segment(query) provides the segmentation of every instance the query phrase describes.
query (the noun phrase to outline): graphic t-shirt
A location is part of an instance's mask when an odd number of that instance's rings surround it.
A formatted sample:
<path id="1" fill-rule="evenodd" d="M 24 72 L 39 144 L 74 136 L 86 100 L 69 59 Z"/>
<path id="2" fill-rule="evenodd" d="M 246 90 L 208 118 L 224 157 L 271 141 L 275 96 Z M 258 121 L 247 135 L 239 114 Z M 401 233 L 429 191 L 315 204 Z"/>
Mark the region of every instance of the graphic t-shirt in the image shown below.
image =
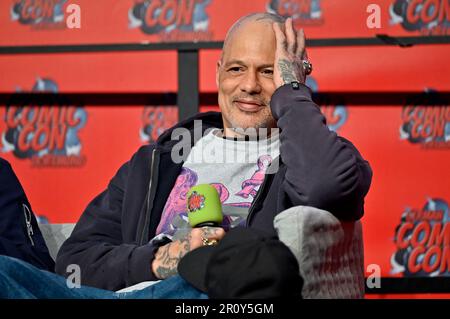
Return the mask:
<path id="1" fill-rule="evenodd" d="M 194 145 L 185 162 L 165 205 L 160 222 L 157 228 L 155 240 L 167 237 L 174 240 L 184 235 L 189 228 L 186 206 L 186 195 L 190 188 L 199 184 L 210 184 L 216 188 L 220 197 L 224 218 L 222 226 L 226 229 L 245 223 L 252 202 L 264 178 L 267 167 L 279 154 L 279 135 L 273 132 L 270 138 L 255 140 L 235 140 L 227 138 L 223 138 L 221 130 L 215 129 L 209 132 Z"/>

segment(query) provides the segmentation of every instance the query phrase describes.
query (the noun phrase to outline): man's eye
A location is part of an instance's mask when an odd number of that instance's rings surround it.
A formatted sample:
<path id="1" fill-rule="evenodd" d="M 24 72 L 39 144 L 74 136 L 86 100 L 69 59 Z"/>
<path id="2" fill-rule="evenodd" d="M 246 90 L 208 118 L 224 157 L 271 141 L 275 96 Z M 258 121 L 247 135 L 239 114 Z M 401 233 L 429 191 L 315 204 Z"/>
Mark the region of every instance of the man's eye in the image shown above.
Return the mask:
<path id="1" fill-rule="evenodd" d="M 236 73 L 241 71 L 243 69 L 240 67 L 232 67 L 228 69 L 229 72 Z"/>
<path id="2" fill-rule="evenodd" d="M 264 70 L 261 72 L 265 75 L 273 75 L 273 70 L 267 69 L 268 70 Z"/>

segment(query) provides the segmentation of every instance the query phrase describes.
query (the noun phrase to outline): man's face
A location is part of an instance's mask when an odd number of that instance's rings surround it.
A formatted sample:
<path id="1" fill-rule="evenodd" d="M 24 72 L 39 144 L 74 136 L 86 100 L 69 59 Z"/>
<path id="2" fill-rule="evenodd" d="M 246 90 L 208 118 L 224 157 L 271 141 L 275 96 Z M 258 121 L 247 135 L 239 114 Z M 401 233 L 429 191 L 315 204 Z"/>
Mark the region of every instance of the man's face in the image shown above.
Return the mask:
<path id="1" fill-rule="evenodd" d="M 275 90 L 275 84 L 273 80 L 273 67 L 276 45 L 275 38 L 271 23 L 267 21 L 249 21 L 233 32 L 224 48 L 222 60 L 218 62 L 216 75 L 219 97 L 219 105 L 221 110 L 225 128 L 266 128 L 276 127 L 276 122 L 272 117 L 269 104 L 272 95 Z M 229 130 L 225 131 L 230 134 Z"/>

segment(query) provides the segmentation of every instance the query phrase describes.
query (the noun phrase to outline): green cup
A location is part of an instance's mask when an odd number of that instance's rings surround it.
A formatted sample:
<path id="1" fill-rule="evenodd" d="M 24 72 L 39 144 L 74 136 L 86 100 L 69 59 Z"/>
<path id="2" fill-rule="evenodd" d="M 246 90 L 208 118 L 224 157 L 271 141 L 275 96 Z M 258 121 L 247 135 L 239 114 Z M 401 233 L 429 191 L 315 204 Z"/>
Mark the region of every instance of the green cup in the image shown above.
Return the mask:
<path id="1" fill-rule="evenodd" d="M 219 226 L 223 220 L 222 208 L 219 195 L 215 187 L 208 184 L 199 184 L 190 189 L 187 194 L 187 209 L 189 222 L 192 227 L 215 226 Z"/>

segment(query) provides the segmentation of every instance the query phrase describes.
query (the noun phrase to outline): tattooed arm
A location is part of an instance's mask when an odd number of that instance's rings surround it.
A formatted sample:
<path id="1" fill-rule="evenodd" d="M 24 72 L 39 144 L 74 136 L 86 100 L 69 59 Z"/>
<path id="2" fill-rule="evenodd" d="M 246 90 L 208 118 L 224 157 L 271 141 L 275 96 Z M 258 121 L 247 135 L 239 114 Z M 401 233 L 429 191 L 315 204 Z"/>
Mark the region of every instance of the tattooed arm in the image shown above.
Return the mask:
<path id="1" fill-rule="evenodd" d="M 295 62 L 292 62 L 286 59 L 280 59 L 277 63 L 276 67 L 278 68 L 280 74 L 281 80 L 283 84 L 287 84 L 291 83 L 295 81 L 299 81 L 297 76 L 295 70 L 296 69 Z"/>
<path id="2" fill-rule="evenodd" d="M 160 247 L 155 254 L 155 258 L 152 263 L 152 270 L 156 277 L 160 279 L 164 279 L 177 274 L 177 267 L 180 260 L 190 251 L 200 247 L 203 245 L 203 239 L 216 240 L 220 240 L 225 235 L 225 231 L 221 228 L 217 227 L 203 227 L 201 228 L 195 228 L 183 239 L 177 240 Z"/>
<path id="3" fill-rule="evenodd" d="M 328 129 L 325 119 L 317 105 L 312 101 L 310 89 L 304 85 L 305 75 L 302 59 L 306 59 L 304 34 L 301 30 L 296 32 L 292 25 L 292 19 L 288 18 L 283 26 L 275 22 L 273 26 L 276 39 L 276 49 L 274 65 L 274 81 L 277 88 L 271 99 L 271 108 L 272 114 L 280 130 L 280 154 L 286 169 L 285 178 L 281 185 L 281 189 L 292 206 L 302 205 L 311 206 L 329 211 L 342 220 L 355 220 L 361 218 L 364 212 L 364 198 L 367 193 L 371 183 L 372 173 L 370 166 L 364 159 L 352 143 L 340 137 L 334 132 Z M 300 83 L 296 88 L 290 85 L 294 80 Z"/>

